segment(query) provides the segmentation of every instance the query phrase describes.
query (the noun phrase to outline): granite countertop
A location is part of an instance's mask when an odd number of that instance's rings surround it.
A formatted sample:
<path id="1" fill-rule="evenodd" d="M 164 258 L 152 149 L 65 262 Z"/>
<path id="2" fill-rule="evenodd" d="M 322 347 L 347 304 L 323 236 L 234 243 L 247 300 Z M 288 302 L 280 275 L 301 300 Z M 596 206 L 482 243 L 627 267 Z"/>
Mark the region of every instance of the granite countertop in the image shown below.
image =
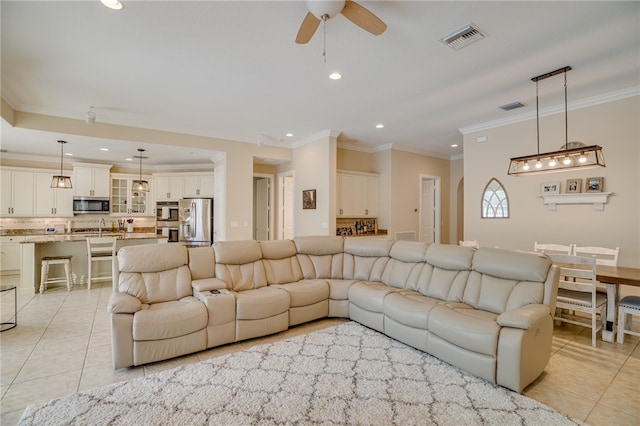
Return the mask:
<path id="1" fill-rule="evenodd" d="M 24 243 L 44 243 L 67 242 L 80 242 L 85 241 L 90 237 L 98 237 L 98 232 L 94 233 L 69 233 L 59 234 L 41 235 L 27 236 Z M 118 240 L 152 239 L 162 238 L 155 233 L 147 232 L 135 232 L 131 233 L 123 232 L 103 232 L 102 237 L 114 237 Z"/>

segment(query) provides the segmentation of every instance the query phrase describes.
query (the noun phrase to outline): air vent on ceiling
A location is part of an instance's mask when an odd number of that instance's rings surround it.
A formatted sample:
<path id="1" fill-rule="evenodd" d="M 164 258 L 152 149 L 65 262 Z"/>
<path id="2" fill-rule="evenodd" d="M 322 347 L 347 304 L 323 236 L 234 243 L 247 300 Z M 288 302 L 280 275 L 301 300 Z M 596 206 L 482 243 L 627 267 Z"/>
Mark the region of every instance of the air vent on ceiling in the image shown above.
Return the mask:
<path id="1" fill-rule="evenodd" d="M 486 37 L 486 33 L 485 33 L 473 24 L 469 24 L 441 38 L 440 40 L 454 50 L 458 50 L 483 38 Z"/>
<path id="2" fill-rule="evenodd" d="M 527 104 L 525 104 L 521 102 L 518 101 L 500 106 L 499 108 L 505 111 L 508 111 L 520 108 L 525 106 Z"/>

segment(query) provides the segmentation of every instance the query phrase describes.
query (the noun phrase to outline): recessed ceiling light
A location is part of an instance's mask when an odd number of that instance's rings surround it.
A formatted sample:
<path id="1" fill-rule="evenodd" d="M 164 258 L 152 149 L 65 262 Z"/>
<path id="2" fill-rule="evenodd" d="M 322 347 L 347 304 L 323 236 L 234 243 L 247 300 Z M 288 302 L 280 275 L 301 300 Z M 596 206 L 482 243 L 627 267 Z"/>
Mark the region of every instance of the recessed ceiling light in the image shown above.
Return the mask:
<path id="1" fill-rule="evenodd" d="M 451 144 L 452 149 L 453 148 L 456 148 L 460 145 L 456 144 Z"/>
<path id="2" fill-rule="evenodd" d="M 121 10 L 124 6 L 122 2 L 118 0 L 101 0 L 102 4 L 112 9 L 117 10 Z"/>
<path id="3" fill-rule="evenodd" d="M 384 128 L 384 125 L 380 123 L 378 125 L 377 123 L 375 127 L 378 129 L 380 129 Z"/>
<path id="4" fill-rule="evenodd" d="M 100 148 L 101 151 L 105 151 L 106 152 L 110 150 L 107 148 Z"/>
<path id="5" fill-rule="evenodd" d="M 341 74 L 337 72 L 334 72 L 329 75 L 330 80 L 331 79 L 334 80 L 338 80 L 342 78 L 342 76 Z"/>
<path id="6" fill-rule="evenodd" d="M 125 161 L 133 161 L 132 158 L 126 158 Z"/>
<path id="7" fill-rule="evenodd" d="M 286 136 L 289 137 L 293 137 L 293 133 L 286 133 Z"/>
<path id="8" fill-rule="evenodd" d="M 65 156 L 72 156 L 75 154 L 71 153 L 65 153 Z"/>

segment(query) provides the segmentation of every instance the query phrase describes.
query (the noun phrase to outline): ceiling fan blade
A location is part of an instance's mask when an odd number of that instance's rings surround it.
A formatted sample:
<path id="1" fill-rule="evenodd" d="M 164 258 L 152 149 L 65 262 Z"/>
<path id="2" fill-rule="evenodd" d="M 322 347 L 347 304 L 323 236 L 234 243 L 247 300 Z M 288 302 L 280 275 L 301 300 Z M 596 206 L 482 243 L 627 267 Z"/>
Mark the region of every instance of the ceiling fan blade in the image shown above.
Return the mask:
<path id="1" fill-rule="evenodd" d="M 380 35 L 386 30 L 387 25 L 374 14 L 362 6 L 351 0 L 347 0 L 344 8 L 341 12 L 344 16 L 356 25 L 374 35 Z"/>
<path id="2" fill-rule="evenodd" d="M 296 44 L 305 44 L 309 42 L 312 37 L 315 33 L 321 21 L 315 17 L 312 13 L 308 12 L 301 25 L 295 40 Z"/>

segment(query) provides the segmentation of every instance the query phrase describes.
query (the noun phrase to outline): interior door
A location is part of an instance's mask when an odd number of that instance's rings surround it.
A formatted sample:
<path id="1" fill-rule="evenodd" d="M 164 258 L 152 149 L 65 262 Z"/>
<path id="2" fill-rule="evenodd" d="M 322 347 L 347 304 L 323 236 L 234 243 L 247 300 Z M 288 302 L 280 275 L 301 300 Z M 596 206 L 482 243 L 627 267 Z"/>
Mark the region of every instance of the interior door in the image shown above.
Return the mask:
<path id="1" fill-rule="evenodd" d="M 293 176 L 283 176 L 281 181 L 282 191 L 282 215 L 281 213 L 282 220 L 281 224 L 282 234 L 282 239 L 293 239 L 294 219 L 293 221 L 294 207 L 294 200 L 293 202 L 294 195 L 293 188 L 294 180 Z"/>
<path id="2" fill-rule="evenodd" d="M 420 197 L 421 201 L 420 210 L 420 221 L 421 225 L 420 234 L 420 241 L 430 243 L 438 243 L 439 241 L 437 229 L 437 202 L 437 189 L 435 179 L 425 178 L 421 178 L 421 192 Z"/>
<path id="3" fill-rule="evenodd" d="M 255 215 L 254 220 L 254 239 L 258 241 L 266 241 L 270 239 L 269 218 L 270 211 L 269 200 L 269 193 L 270 189 L 269 184 L 269 179 L 265 178 L 254 178 L 254 211 Z"/>

